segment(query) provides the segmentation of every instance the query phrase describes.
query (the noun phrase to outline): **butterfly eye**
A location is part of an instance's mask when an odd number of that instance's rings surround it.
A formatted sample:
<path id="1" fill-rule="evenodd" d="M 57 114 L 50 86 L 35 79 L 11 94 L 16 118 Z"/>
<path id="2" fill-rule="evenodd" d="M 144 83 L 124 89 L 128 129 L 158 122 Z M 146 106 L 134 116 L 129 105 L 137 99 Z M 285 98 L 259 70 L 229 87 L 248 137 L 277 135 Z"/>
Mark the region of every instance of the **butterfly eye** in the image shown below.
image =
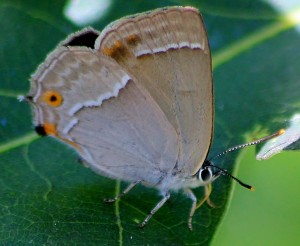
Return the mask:
<path id="1" fill-rule="evenodd" d="M 57 107 L 61 105 L 63 100 L 62 96 L 59 92 L 55 91 L 46 91 L 43 95 L 43 99 L 48 105 L 53 107 Z"/>
<path id="2" fill-rule="evenodd" d="M 212 168 L 203 168 L 205 169 L 201 169 L 199 172 L 198 177 L 199 180 L 205 183 L 209 183 L 212 179 L 213 175 L 211 169 Z"/>

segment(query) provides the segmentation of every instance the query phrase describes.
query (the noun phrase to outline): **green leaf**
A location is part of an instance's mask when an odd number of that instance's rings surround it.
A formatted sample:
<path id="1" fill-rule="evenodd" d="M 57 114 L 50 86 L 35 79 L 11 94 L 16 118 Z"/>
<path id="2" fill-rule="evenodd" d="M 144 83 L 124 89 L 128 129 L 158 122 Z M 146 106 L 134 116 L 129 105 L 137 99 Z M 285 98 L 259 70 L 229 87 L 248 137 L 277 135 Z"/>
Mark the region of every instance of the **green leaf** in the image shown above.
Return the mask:
<path id="1" fill-rule="evenodd" d="M 189 232 L 187 225 L 187 218 L 191 204 L 182 193 L 172 194 L 170 201 L 154 216 L 144 230 L 137 228 L 137 222 L 141 222 L 160 198 L 156 190 L 139 186 L 115 204 L 109 205 L 103 203 L 103 198 L 113 197 L 128 184 L 101 177 L 77 162 L 77 155 L 67 147 L 50 138 L 40 138 L 33 134 L 29 104 L 17 102 L 17 95 L 26 93 L 29 88 L 28 77 L 56 45 L 70 33 L 80 29 L 64 16 L 65 2 L 58 0 L 47 1 L 27 0 L 3 0 L 0 4 L 0 15 L 2 31 L 0 38 L 0 98 L 0 243 L 4 245 L 15 244 L 93 244 L 116 245 L 203 245 L 210 244 L 227 208 L 232 188 L 231 181 L 225 178 L 221 178 L 215 182 L 211 198 L 218 207 L 213 209 L 206 204 L 198 209 L 194 217 L 194 232 Z M 292 18 L 292 13 L 298 13 L 295 7 L 292 12 L 281 12 L 266 2 L 252 1 L 199 1 L 111 1 L 113 2 L 101 19 L 91 25 L 100 30 L 111 21 L 124 16 L 159 7 L 174 5 L 193 5 L 201 10 L 206 24 L 213 55 L 215 99 L 215 125 L 214 142 L 210 152 L 211 156 L 231 146 L 256 137 L 265 133 L 270 133 L 284 127 L 285 122 L 296 112 L 299 104 L 300 71 L 299 50 L 299 29 L 294 26 L 300 21 Z M 237 162 L 237 153 L 228 155 L 217 164 L 231 171 Z M 203 191 L 200 187 L 195 192 L 200 199 L 203 195 Z M 219 243 L 218 235 L 214 242 Z"/>

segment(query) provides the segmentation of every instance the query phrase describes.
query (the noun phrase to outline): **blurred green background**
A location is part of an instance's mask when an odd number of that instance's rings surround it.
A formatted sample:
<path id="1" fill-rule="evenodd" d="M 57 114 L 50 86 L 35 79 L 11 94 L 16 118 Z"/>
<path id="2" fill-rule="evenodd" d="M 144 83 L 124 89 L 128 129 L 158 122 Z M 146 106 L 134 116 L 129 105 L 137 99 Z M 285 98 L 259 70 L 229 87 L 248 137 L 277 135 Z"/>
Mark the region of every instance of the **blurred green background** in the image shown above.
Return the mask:
<path id="1" fill-rule="evenodd" d="M 255 147 L 236 153 L 231 153 L 216 162 L 244 181 L 254 186 L 256 190 L 251 192 L 235 184 L 224 176 L 215 182 L 211 199 L 219 206 L 213 210 L 205 204 L 197 212 L 194 219 L 194 231 L 189 233 L 186 223 L 190 203 L 182 194 L 175 195 L 150 222 L 144 230 L 138 230 L 137 224 L 155 204 L 158 199 L 157 192 L 148 188 L 139 187 L 114 206 L 102 205 L 102 198 L 112 196 L 126 184 L 103 178 L 76 163 L 76 155 L 66 147 L 48 138 L 37 138 L 32 129 L 29 106 L 16 100 L 17 95 L 26 93 L 29 88 L 28 77 L 56 44 L 69 34 L 87 25 L 101 30 L 110 22 L 126 15 L 161 7 L 176 5 L 190 5 L 200 9 L 206 25 L 213 57 L 215 102 L 215 124 L 214 141 L 210 152 L 212 156 L 233 145 L 257 138 L 287 126 L 291 116 L 299 111 L 300 67 L 300 25 L 300 5 L 299 1 L 257 0 L 146 1 L 136 0 L 128 1 L 114 0 L 74 1 L 0 0 L 0 16 L 2 31 L 0 38 L 0 206 L 0 245 L 50 244 L 156 245 L 296 245 L 300 240 L 300 236 L 297 232 L 300 225 L 300 197 L 298 189 L 300 185 L 300 167 L 297 152 L 282 153 L 266 161 L 255 161 Z M 200 198 L 202 194 L 201 188 L 195 191 Z"/>
<path id="2" fill-rule="evenodd" d="M 300 220 L 300 214 L 297 212 L 300 207 L 299 182 L 300 169 L 299 166 L 299 152 L 280 154 L 267 161 L 254 161 L 255 153 L 253 148 L 243 153 L 240 160 L 237 176 L 246 180 L 254 186 L 255 192 L 249 192 L 236 185 L 232 191 L 232 199 L 228 206 L 228 209 L 214 238 L 212 245 L 296 245 L 300 240 L 299 230 Z"/>

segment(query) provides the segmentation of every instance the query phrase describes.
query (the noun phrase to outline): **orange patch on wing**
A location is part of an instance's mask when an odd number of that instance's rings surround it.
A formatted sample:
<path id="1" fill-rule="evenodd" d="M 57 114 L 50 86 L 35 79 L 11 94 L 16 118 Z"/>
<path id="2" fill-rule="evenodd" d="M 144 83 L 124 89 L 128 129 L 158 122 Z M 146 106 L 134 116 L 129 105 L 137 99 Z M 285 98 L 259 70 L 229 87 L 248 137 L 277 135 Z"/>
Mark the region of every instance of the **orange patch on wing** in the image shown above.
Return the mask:
<path id="1" fill-rule="evenodd" d="M 118 40 L 116 41 L 115 41 L 114 45 L 115 49 L 120 50 L 124 48 L 124 46 L 122 42 Z"/>
<path id="2" fill-rule="evenodd" d="M 47 136 L 48 135 L 57 136 L 57 134 L 56 125 L 54 124 L 48 123 L 46 123 L 43 125 L 44 129 L 44 130 Z"/>
<path id="3" fill-rule="evenodd" d="M 102 52 L 104 55 L 112 57 L 114 52 L 112 48 L 106 47 L 105 46 L 102 50 Z"/>
<path id="4" fill-rule="evenodd" d="M 140 42 L 141 39 L 140 38 L 137 34 L 132 34 L 128 36 L 127 35 L 126 40 L 127 44 L 131 45 L 135 45 L 139 42 Z"/>
<path id="5" fill-rule="evenodd" d="M 102 49 L 102 53 L 105 55 L 109 56 L 115 59 L 117 59 L 124 56 L 128 55 L 128 51 L 125 45 L 119 40 L 118 40 L 114 42 L 114 44 L 110 47 L 105 47 Z"/>
<path id="6" fill-rule="evenodd" d="M 57 131 L 56 126 L 55 124 L 47 123 L 46 122 L 43 126 L 46 134 L 49 135 L 56 137 L 67 144 L 71 145 L 74 148 L 80 151 L 82 151 L 81 147 L 75 142 L 74 142 L 71 140 L 64 138 L 60 136 L 59 135 Z"/>
<path id="7" fill-rule="evenodd" d="M 79 151 L 82 151 L 81 147 L 77 143 L 65 138 L 63 138 L 59 136 L 57 136 L 58 138 L 67 144 L 71 145 L 72 147 Z"/>

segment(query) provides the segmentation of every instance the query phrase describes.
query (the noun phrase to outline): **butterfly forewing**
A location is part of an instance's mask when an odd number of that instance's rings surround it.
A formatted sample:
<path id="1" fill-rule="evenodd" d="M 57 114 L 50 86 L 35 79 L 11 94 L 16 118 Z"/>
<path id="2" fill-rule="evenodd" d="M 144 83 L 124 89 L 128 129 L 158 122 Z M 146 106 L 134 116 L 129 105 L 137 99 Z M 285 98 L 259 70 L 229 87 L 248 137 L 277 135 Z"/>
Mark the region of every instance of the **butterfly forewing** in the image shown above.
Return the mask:
<path id="1" fill-rule="evenodd" d="M 190 8 L 179 8 L 175 7 L 135 16 L 117 21 L 103 30 L 96 42 L 95 48 L 100 52 L 116 60 L 131 76 L 135 78 L 134 82 L 141 91 L 147 91 L 173 127 L 177 135 L 177 159 L 172 165 L 165 163 L 166 167 L 171 168 L 169 172 L 183 172 L 187 176 L 194 174 L 202 164 L 207 154 L 210 145 L 213 127 L 213 100 L 212 89 L 211 58 L 207 38 L 202 19 L 197 10 Z"/>

